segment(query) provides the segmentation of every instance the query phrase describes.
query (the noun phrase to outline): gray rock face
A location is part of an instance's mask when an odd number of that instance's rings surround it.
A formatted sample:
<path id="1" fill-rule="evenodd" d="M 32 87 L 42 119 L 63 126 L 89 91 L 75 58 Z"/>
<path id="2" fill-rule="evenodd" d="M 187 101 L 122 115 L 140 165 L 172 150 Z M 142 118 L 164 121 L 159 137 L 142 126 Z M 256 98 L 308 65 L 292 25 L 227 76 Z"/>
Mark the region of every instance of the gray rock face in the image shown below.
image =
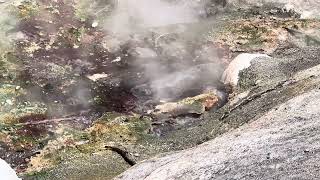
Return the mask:
<path id="1" fill-rule="evenodd" d="M 269 56 L 262 54 L 251 54 L 245 53 L 238 55 L 228 66 L 222 76 L 222 80 L 220 80 L 226 84 L 238 85 L 239 73 L 240 71 L 249 67 L 250 67 L 251 63 L 251 61 L 256 60 L 254 59 L 264 57 L 261 59 L 265 59 L 268 60 Z"/>
<path id="2" fill-rule="evenodd" d="M 287 80 L 291 76 L 296 73 L 304 70 L 310 68 L 319 64 L 318 58 L 320 54 L 320 50 L 319 47 L 308 47 L 306 48 L 300 48 L 302 49 L 294 48 L 288 48 L 284 51 L 276 52 L 272 55 L 275 58 L 270 58 L 266 60 L 262 60 L 257 59 L 252 62 L 250 67 L 240 72 L 239 77 L 240 75 L 239 85 L 242 90 L 246 90 L 254 86 L 265 86 L 277 84 L 279 82 Z"/>
<path id="3" fill-rule="evenodd" d="M 246 7 L 251 6 L 249 7 L 256 6 L 260 6 L 268 4 L 279 5 L 277 6 L 282 7 L 288 10 L 293 10 L 301 14 L 301 18 L 319 18 L 320 16 L 320 10 L 319 12 L 320 5 L 320 1 L 318 0 L 284 0 L 280 1 L 276 0 L 230 0 L 228 3 L 235 6 L 239 7 Z"/>
<path id="4" fill-rule="evenodd" d="M 146 161 L 133 167 L 121 175 L 116 179 L 179 179 L 278 179 L 282 178 L 289 179 L 316 179 L 320 175 L 318 170 L 320 157 L 319 151 L 320 147 L 318 142 L 320 131 L 320 90 L 317 89 L 301 95 L 273 109 L 257 120 L 199 146 L 188 150 L 169 154 Z"/>

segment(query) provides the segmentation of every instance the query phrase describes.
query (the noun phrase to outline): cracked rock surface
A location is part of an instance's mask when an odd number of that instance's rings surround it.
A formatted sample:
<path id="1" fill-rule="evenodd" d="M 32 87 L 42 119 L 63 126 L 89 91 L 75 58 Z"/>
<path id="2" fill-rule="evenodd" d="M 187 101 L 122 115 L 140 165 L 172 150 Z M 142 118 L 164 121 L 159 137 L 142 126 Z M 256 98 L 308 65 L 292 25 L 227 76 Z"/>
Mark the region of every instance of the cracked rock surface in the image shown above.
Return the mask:
<path id="1" fill-rule="evenodd" d="M 320 90 L 317 89 L 303 94 L 284 103 L 268 112 L 262 117 L 239 128 L 214 139 L 199 146 L 191 149 L 154 158 L 133 167 L 116 179 L 147 179 L 229 179 L 278 179 L 284 177 L 288 179 L 317 179 L 319 172 L 318 172 L 320 156 L 320 147 L 318 142 L 320 130 Z"/>

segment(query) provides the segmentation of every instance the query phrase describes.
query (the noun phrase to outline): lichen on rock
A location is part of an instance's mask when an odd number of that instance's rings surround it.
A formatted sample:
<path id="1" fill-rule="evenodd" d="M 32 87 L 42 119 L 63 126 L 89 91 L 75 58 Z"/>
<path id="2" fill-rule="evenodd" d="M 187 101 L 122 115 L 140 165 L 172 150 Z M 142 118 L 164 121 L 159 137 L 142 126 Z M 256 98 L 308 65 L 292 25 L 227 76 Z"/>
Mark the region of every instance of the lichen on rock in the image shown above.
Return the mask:
<path id="1" fill-rule="evenodd" d="M 138 115 L 129 116 L 117 113 L 107 113 L 97 120 L 94 124 L 89 130 L 93 141 L 101 141 L 105 143 L 112 142 L 121 143 L 119 144 L 126 143 L 134 143 L 138 141 L 143 139 L 144 136 L 146 136 L 151 128 L 151 119 L 147 117 L 143 117 Z"/>
<path id="2" fill-rule="evenodd" d="M 173 117 L 190 115 L 194 114 L 199 115 L 203 114 L 206 110 L 210 110 L 218 105 L 219 99 L 214 93 L 206 93 L 208 94 L 203 94 L 193 97 L 186 98 L 180 101 L 176 102 L 165 103 L 161 105 L 156 106 L 154 112 L 152 112 L 153 115 L 160 119 L 164 117 Z"/>
<path id="3" fill-rule="evenodd" d="M 285 42 L 289 41 L 291 35 L 289 29 L 298 30 L 305 33 L 320 26 L 319 20 L 309 19 L 283 18 L 275 18 L 265 17 L 260 19 L 254 18 L 249 18 L 232 20 L 230 24 L 226 25 L 220 32 L 215 35 L 215 41 L 222 42 L 226 43 L 232 51 L 237 52 L 261 52 L 269 54 L 275 51 L 279 46 Z"/>
<path id="4" fill-rule="evenodd" d="M 56 138 L 49 141 L 45 147 L 41 150 L 39 154 L 31 159 L 27 172 L 24 176 L 29 177 L 42 177 L 45 179 L 55 178 L 96 177 L 101 177 L 108 178 L 112 177 L 130 166 L 124 161 L 120 155 L 113 151 L 107 150 L 105 146 L 113 146 L 121 148 L 131 147 L 137 145 L 139 141 L 143 141 L 143 138 L 149 136 L 148 134 L 151 122 L 149 118 L 143 117 L 136 115 L 130 116 L 118 113 L 109 112 L 97 120 L 92 127 L 83 132 L 71 129 L 66 129 L 64 128 L 56 131 Z M 91 172 L 83 172 L 84 169 L 91 170 Z M 99 169 L 95 170 L 91 169 L 95 167 Z M 77 173 L 81 168 L 81 172 Z M 40 172 L 48 172 L 44 174 Z"/>

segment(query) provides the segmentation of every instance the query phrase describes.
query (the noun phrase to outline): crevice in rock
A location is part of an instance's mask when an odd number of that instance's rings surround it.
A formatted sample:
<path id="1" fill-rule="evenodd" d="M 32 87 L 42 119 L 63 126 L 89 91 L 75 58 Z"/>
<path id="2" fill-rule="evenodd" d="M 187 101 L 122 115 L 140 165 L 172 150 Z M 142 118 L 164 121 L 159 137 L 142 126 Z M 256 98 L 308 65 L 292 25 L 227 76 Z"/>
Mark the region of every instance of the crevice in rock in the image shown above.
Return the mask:
<path id="1" fill-rule="evenodd" d="M 121 149 L 117 147 L 109 146 L 105 146 L 106 150 L 109 150 L 114 152 L 120 155 L 129 165 L 134 166 L 136 163 L 133 159 L 129 157 L 129 152 L 125 150 Z"/>
<path id="2" fill-rule="evenodd" d="M 283 85 L 288 81 L 281 81 L 283 82 L 279 82 L 275 87 L 267 89 L 261 92 L 257 93 L 254 94 L 244 99 L 236 105 L 229 110 L 224 113 L 220 118 L 220 120 L 223 120 L 229 116 L 229 114 L 230 114 L 234 111 L 243 106 L 250 103 L 251 102 L 259 98 L 265 94 L 266 94 L 275 90 L 279 88 L 283 87 Z"/>

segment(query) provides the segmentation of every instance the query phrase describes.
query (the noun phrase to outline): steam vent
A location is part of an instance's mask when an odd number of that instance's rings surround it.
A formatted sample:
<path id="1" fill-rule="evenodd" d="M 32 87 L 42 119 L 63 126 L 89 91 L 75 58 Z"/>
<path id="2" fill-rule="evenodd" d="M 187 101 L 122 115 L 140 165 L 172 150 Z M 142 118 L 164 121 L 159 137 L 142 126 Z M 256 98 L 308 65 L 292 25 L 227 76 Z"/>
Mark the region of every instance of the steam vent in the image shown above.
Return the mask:
<path id="1" fill-rule="evenodd" d="M 0 179 L 7 180 L 164 180 L 219 180 L 320 179 L 320 0 L 127 0 L 0 0 Z"/>

